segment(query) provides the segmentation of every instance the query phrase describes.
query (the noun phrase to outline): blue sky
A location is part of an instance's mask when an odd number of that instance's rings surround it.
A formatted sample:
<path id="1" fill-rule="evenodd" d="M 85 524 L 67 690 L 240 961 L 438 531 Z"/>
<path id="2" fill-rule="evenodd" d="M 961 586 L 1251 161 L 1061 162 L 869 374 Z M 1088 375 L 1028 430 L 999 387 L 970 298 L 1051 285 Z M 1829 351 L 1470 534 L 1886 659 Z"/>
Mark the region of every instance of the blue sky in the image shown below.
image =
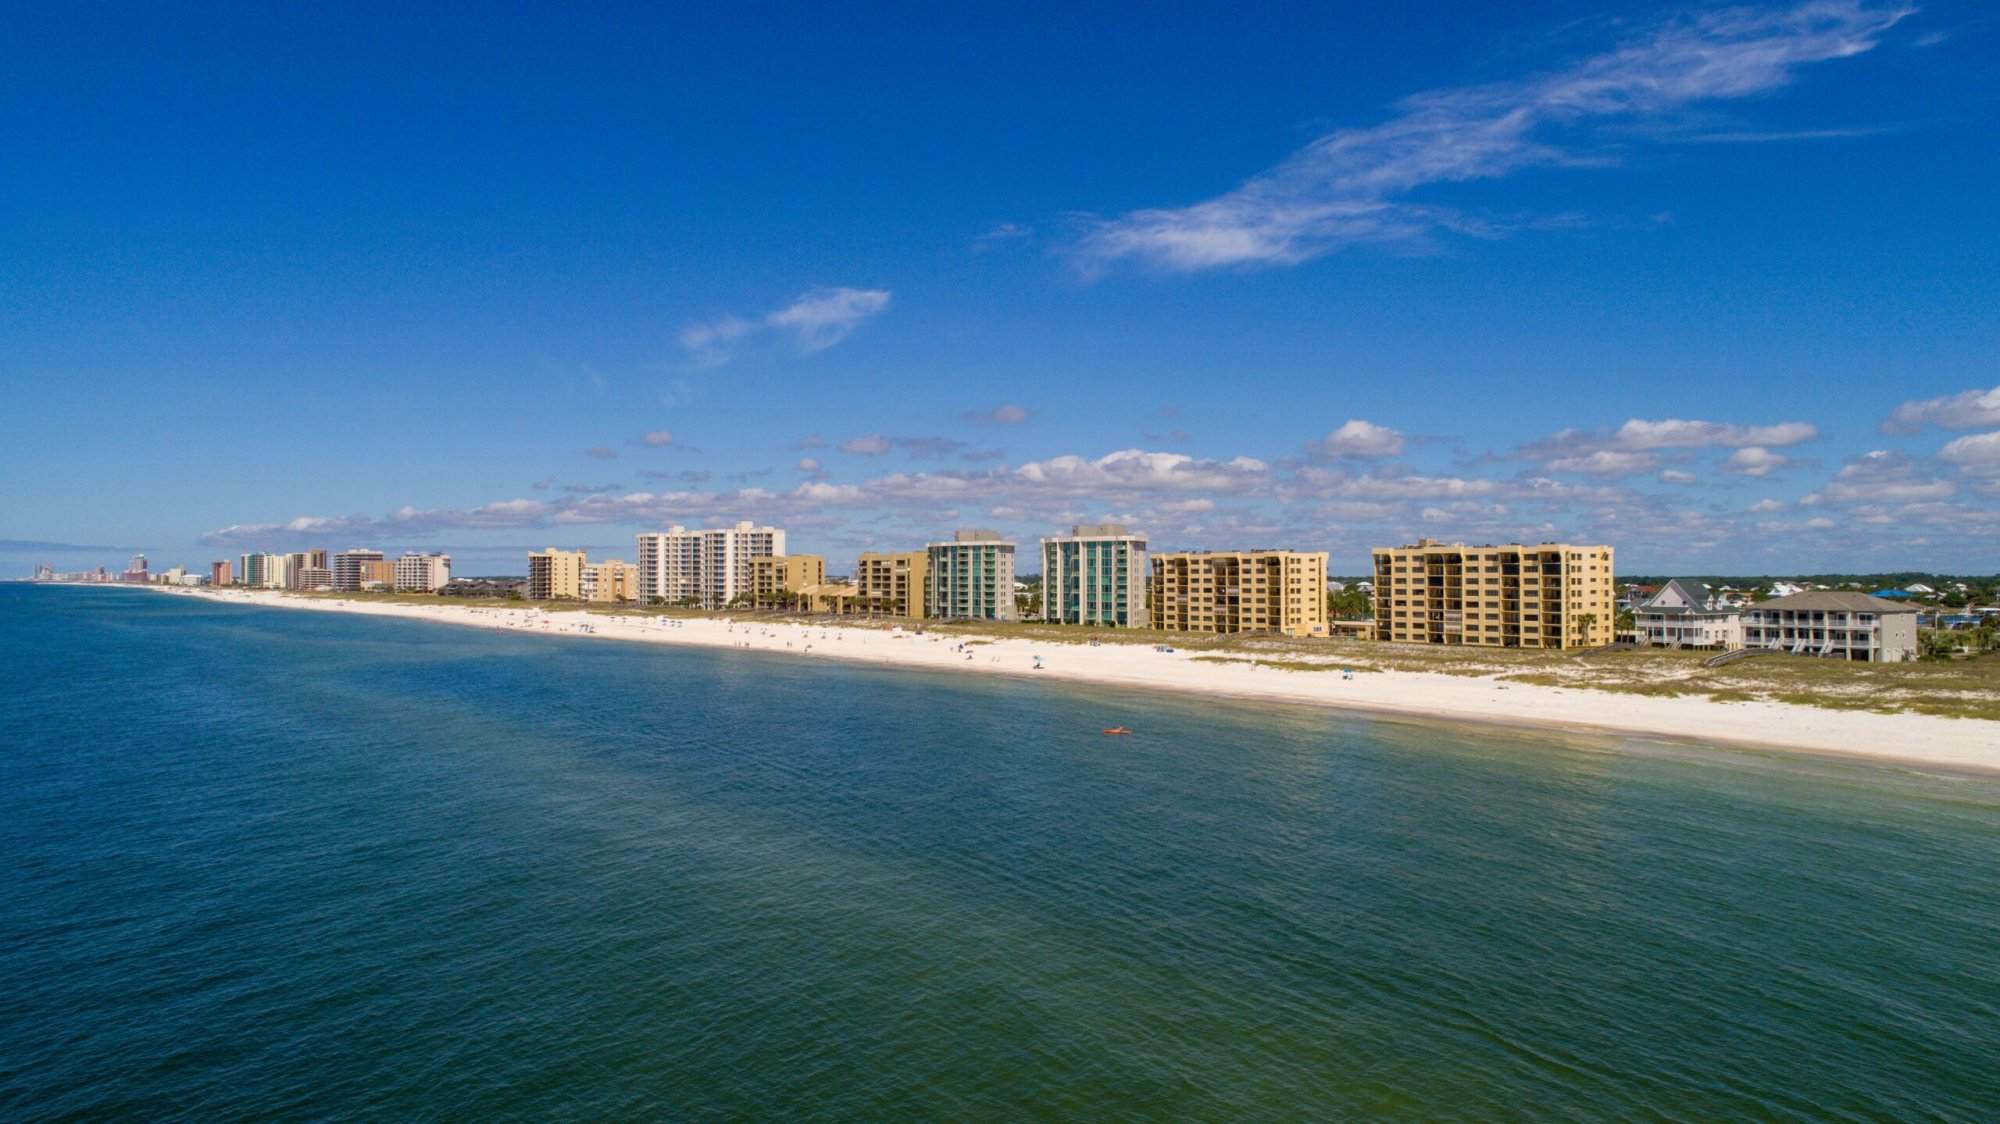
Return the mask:
<path id="1" fill-rule="evenodd" d="M 633 531 L 678 522 L 775 521 L 840 571 L 859 549 L 910 547 L 970 524 L 1032 537 L 1080 520 L 1125 518 L 1162 548 L 1279 545 L 1331 551 L 1336 572 L 1359 571 L 1371 545 L 1416 537 L 1609 541 L 1626 571 L 1777 572 L 1880 567 L 1993 572 L 2000 531 L 1999 19 L 1980 5 L 1813 2 L 1771 5 L 1181 5 L 1142 16 L 1061 6 L 731 7 L 714 11 L 195 8 L 17 10 L 0 53 L 0 538 L 145 548 L 166 564 L 309 546 L 450 549 L 468 571 L 521 571 L 523 549 L 558 543 L 629 558 Z M 41 546 L 0 555 L 0 571 L 118 558 Z"/>

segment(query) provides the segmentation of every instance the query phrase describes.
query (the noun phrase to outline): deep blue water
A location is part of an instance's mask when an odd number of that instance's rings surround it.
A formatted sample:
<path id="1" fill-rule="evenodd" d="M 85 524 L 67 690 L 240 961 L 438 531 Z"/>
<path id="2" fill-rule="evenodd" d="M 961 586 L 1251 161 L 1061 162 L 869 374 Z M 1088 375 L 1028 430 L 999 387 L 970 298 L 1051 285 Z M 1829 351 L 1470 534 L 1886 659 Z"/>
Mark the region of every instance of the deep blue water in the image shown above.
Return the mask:
<path id="1" fill-rule="evenodd" d="M 823 1118 L 1994 1119 L 2000 1102 L 2000 780 L 1757 753 L 1386 722 L 1326 711 L 1224 705 L 1023 680 L 875 669 L 732 651 L 688 651 L 202 603 L 138 591 L 0 587 L 0 1118 Z"/>

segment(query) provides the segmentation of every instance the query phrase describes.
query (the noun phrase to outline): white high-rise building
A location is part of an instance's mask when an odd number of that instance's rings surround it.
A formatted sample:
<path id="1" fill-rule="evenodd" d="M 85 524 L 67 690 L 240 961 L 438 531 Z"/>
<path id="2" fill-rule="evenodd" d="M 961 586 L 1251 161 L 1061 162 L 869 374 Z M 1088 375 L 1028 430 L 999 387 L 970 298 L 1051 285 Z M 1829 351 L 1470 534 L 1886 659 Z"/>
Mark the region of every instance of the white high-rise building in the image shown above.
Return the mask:
<path id="1" fill-rule="evenodd" d="M 449 554 L 406 552 L 394 562 L 394 589 L 399 592 L 434 593 L 450 582 L 451 560 Z"/>
<path id="2" fill-rule="evenodd" d="M 241 555 L 239 583 L 245 586 L 255 588 L 283 588 L 284 569 L 282 556 L 264 552 L 254 552 Z"/>
<path id="3" fill-rule="evenodd" d="M 787 551 L 785 530 L 773 527 L 759 527 L 745 520 L 731 528 L 690 531 L 677 525 L 663 532 L 640 533 L 637 540 L 640 599 L 660 598 L 670 602 L 692 600 L 705 609 L 721 608 L 752 587 L 751 558 L 783 555 Z"/>

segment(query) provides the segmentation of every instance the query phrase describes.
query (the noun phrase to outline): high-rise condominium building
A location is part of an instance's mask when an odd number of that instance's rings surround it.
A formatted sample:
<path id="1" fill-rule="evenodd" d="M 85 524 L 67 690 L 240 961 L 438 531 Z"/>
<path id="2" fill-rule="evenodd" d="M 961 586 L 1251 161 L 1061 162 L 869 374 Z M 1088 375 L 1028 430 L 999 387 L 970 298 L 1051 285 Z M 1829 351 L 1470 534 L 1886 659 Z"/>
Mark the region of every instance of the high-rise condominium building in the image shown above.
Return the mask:
<path id="1" fill-rule="evenodd" d="M 859 556 L 854 577 L 855 602 L 861 612 L 921 620 L 926 613 L 926 589 L 930 558 L 928 550 L 896 553 L 867 552 Z"/>
<path id="2" fill-rule="evenodd" d="M 1327 635 L 1326 553 L 1271 550 L 1232 552 L 1179 552 L 1154 555 L 1151 560 L 1151 579 L 1146 591 L 1151 627 L 1162 630 L 1220 634 L 1274 632 L 1300 637 Z"/>
<path id="3" fill-rule="evenodd" d="M 756 526 L 746 520 L 731 528 L 690 531 L 677 525 L 663 532 L 640 533 L 637 537 L 640 598 L 660 598 L 670 602 L 690 601 L 708 609 L 720 608 L 752 588 L 751 559 L 785 554 L 786 536 L 781 528 Z"/>
<path id="4" fill-rule="evenodd" d="M 1136 627 L 1146 625 L 1146 539 L 1119 524 L 1077 525 L 1070 535 L 1042 539 L 1042 620 L 1054 623 Z"/>
<path id="5" fill-rule="evenodd" d="M 357 548 L 335 554 L 332 560 L 333 585 L 336 590 L 350 591 L 360 589 L 365 581 L 374 581 L 375 573 L 372 566 L 385 560 L 382 551 Z"/>
<path id="6" fill-rule="evenodd" d="M 224 587 L 232 584 L 232 564 L 225 560 L 219 560 L 211 563 L 210 580 L 211 587 Z"/>
<path id="7" fill-rule="evenodd" d="M 330 568 L 308 566 L 294 572 L 291 576 L 291 588 L 303 591 L 314 592 L 333 588 L 333 576 Z"/>
<path id="8" fill-rule="evenodd" d="M 394 588 L 400 592 L 435 593 L 450 581 L 451 560 L 449 554 L 406 552 L 394 562 Z"/>
<path id="9" fill-rule="evenodd" d="M 241 555 L 240 580 L 243 585 L 255 588 L 280 588 L 284 587 L 285 569 L 283 556 L 260 552 Z"/>
<path id="10" fill-rule="evenodd" d="M 1413 545 L 1373 550 L 1377 638 L 1385 640 L 1452 645 L 1561 649 L 1602 646 L 1613 642 L 1616 616 L 1611 546 L 1546 543 L 1468 546 L 1423 539 Z"/>
<path id="11" fill-rule="evenodd" d="M 952 541 L 928 544 L 928 584 L 926 615 L 936 620 L 977 619 L 1009 621 L 1018 620 L 1014 591 L 1015 575 L 1015 544 L 991 530 L 957 530 Z"/>
<path id="12" fill-rule="evenodd" d="M 552 547 L 528 556 L 528 600 L 581 599 L 583 595 L 582 580 L 587 561 L 584 550 L 564 551 Z"/>

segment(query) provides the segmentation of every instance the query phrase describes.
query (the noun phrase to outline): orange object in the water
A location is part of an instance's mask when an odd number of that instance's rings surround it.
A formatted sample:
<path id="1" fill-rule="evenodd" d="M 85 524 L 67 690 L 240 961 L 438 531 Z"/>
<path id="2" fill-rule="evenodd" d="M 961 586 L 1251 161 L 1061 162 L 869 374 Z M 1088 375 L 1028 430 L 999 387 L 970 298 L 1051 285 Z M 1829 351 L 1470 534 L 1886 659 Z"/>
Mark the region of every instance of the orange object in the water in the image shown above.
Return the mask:
<path id="1" fill-rule="evenodd" d="M 1102 733 L 1106 735 L 1129 735 L 1133 732 L 1130 728 L 1119 726 L 1102 729 Z"/>

